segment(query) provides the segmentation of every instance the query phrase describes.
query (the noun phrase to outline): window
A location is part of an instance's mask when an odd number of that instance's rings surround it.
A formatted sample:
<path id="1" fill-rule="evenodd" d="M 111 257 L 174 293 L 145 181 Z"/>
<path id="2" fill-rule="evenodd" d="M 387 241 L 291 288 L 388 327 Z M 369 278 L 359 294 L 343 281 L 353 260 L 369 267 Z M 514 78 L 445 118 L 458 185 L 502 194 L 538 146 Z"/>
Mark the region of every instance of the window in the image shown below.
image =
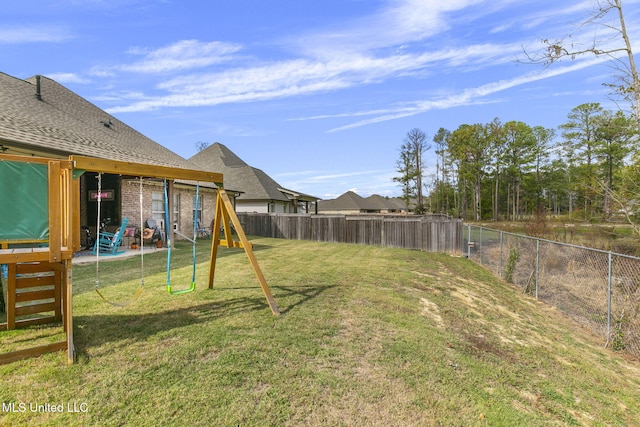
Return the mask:
<path id="1" fill-rule="evenodd" d="M 165 222 L 165 211 L 164 196 L 163 192 L 152 192 L 152 218 L 155 220 L 157 225 L 159 226 Z"/>
<path id="2" fill-rule="evenodd" d="M 152 218 L 156 220 L 156 224 L 164 228 L 165 218 L 165 207 L 164 192 L 152 192 Z M 180 199 L 180 195 L 177 193 L 173 195 L 173 204 L 172 217 L 171 219 L 175 227 L 179 225 Z"/>
<path id="3" fill-rule="evenodd" d="M 202 226 L 202 201 L 203 201 L 201 196 L 199 196 L 198 205 L 198 209 L 197 213 L 195 212 L 196 206 L 196 199 L 194 196 L 193 200 L 192 213 L 193 213 L 197 223 L 201 226 Z"/>
<path id="4" fill-rule="evenodd" d="M 179 231 L 180 221 L 180 194 L 176 192 L 173 196 L 173 217 L 172 219 L 174 227 L 174 230 L 178 229 Z"/>

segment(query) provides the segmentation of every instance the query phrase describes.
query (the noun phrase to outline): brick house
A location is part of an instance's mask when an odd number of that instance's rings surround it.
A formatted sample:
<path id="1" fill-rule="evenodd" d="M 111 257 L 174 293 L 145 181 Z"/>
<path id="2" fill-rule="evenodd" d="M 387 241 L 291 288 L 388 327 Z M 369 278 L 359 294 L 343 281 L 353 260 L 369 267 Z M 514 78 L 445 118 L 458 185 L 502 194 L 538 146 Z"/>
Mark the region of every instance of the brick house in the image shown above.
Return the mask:
<path id="1" fill-rule="evenodd" d="M 320 198 L 310 195 L 284 188 L 260 169 L 250 166 L 223 144 L 216 142 L 193 156 L 189 160 L 201 169 L 213 172 L 224 173 L 226 186 L 243 191 L 236 199 L 236 211 L 241 212 L 274 213 L 309 213 L 313 210 L 317 214 L 317 203 Z"/>
<path id="2" fill-rule="evenodd" d="M 335 199 L 325 200 L 318 201 L 318 213 L 323 214 L 345 214 L 349 215 L 356 214 L 406 214 L 407 210 L 403 201 L 398 198 L 385 198 L 379 195 L 372 195 L 366 198 L 360 196 L 352 191 L 348 191 Z"/>
<path id="3" fill-rule="evenodd" d="M 190 169 L 199 169 L 194 164 L 138 132 L 127 125 L 51 79 L 41 76 L 36 76 L 23 80 L 0 72 L 0 151 L 9 154 L 55 158 L 65 158 L 70 155 L 81 155 L 105 159 Z M 103 196 L 101 204 L 101 219 L 111 218 L 111 229 L 117 227 L 126 216 L 131 226 L 140 227 L 140 205 L 139 201 L 140 185 L 138 178 L 105 174 L 100 177 Z M 175 182 L 169 202 L 172 212 L 172 226 L 183 234 L 190 235 L 193 228 L 195 189 L 196 182 Z M 96 195 L 98 187 L 97 173 L 86 173 L 81 176 L 81 225 L 90 227 L 94 236 L 98 224 Z M 163 181 L 143 180 L 143 219 L 153 218 L 163 225 L 165 208 Z M 210 186 L 200 188 L 200 205 L 198 215 L 203 225 L 208 225 L 214 217 L 216 189 Z"/>

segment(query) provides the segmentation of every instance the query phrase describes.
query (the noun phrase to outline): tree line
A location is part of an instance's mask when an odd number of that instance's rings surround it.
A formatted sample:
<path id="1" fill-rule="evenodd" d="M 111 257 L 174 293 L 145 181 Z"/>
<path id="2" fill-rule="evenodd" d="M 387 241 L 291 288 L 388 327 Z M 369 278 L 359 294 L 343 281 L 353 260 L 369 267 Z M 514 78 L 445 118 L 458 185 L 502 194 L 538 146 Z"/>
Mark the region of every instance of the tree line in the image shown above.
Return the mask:
<path id="1" fill-rule="evenodd" d="M 410 130 L 402 146 L 395 180 L 401 185 L 404 199 L 413 201 L 417 213 L 428 211 L 443 212 L 467 219 L 518 220 L 528 215 L 550 213 L 584 219 L 608 219 L 615 215 L 625 215 L 639 235 L 640 213 L 640 155 L 637 142 L 640 123 L 640 77 L 636 66 L 621 0 L 597 0 L 585 19 L 578 23 L 573 31 L 565 36 L 540 39 L 544 49 L 538 53 L 525 50 L 526 63 L 549 65 L 566 59 L 574 60 L 585 55 L 608 58 L 616 71 L 615 80 L 604 84 L 620 99 L 630 103 L 632 115 L 604 110 L 598 103 L 582 104 L 570 111 L 567 122 L 555 130 L 514 120 L 503 124 L 498 118 L 487 124 L 463 124 L 453 131 L 440 128 L 433 139 L 436 149 L 436 173 L 424 180 L 424 153 L 431 148 L 424 133 L 418 128 Z M 592 44 L 584 45 L 573 43 L 587 29 L 594 30 Z M 602 41 L 595 30 L 603 31 L 609 37 Z"/>
<path id="2" fill-rule="evenodd" d="M 634 215 L 634 209 L 640 211 L 640 150 L 638 146 L 638 123 L 634 116 L 606 110 L 598 103 L 586 103 L 573 108 L 567 116 L 567 121 L 556 129 L 528 125 L 520 121 L 502 122 L 497 118 L 489 123 L 463 124 L 453 131 L 440 128 L 432 139 L 433 146 L 422 129 L 414 128 L 408 132 L 401 147 L 394 180 L 400 184 L 404 198 L 416 213 L 430 212 L 443 213 L 469 220 L 519 220 L 535 214 L 565 215 L 582 220 L 609 219 L 615 215 Z M 436 171 L 427 174 L 424 161 L 425 153 L 435 145 Z"/>

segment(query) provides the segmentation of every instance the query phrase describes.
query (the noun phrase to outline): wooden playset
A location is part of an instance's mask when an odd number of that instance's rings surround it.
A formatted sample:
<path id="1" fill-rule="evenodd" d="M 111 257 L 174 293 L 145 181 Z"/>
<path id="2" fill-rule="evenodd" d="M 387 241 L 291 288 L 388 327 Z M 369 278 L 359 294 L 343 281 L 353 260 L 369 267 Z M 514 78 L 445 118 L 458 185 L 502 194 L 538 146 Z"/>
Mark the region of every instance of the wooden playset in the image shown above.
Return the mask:
<path id="1" fill-rule="evenodd" d="M 213 287 L 218 246 L 243 248 L 254 271 L 272 313 L 278 315 L 279 311 L 245 234 L 223 185 L 223 176 L 219 173 L 77 156 L 70 156 L 67 160 L 17 156 L 0 154 L 0 199 L 3 205 L 0 209 L 0 264 L 2 268 L 6 321 L 0 325 L 0 364 L 37 356 L 48 352 L 66 350 L 68 363 L 73 363 L 75 356 L 73 337 L 72 280 L 72 260 L 74 253 L 80 250 L 80 176 L 86 172 L 93 172 L 164 180 L 170 188 L 175 180 L 215 184 L 217 193 L 213 231 L 222 230 L 224 238 L 217 232 L 212 232 L 208 287 Z M 12 331 L 25 327 L 61 322 L 65 340 L 7 352 L 2 347 L 1 330 Z M 167 242 L 170 246 L 172 230 L 168 230 Z M 231 225 L 239 240 L 234 241 Z"/>

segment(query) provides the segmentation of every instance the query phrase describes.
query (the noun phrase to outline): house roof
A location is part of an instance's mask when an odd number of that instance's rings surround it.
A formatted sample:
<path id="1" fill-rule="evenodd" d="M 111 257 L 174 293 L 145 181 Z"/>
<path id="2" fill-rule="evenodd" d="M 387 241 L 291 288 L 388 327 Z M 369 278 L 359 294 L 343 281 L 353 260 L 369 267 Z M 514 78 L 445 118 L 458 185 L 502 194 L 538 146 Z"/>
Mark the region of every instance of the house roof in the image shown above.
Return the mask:
<path id="1" fill-rule="evenodd" d="M 348 210 L 358 210 L 367 209 L 364 204 L 366 204 L 365 199 L 360 196 L 352 191 L 348 191 L 335 199 L 327 200 L 322 200 L 318 202 L 318 210 L 321 211 Z"/>
<path id="2" fill-rule="evenodd" d="M 37 76 L 23 80 L 1 73 L 0 74 L 0 147 L 9 154 L 30 155 L 45 155 L 51 157 L 64 157 L 73 154 L 116 160 L 190 169 L 195 169 L 187 160 L 145 136 L 53 80 L 46 77 L 40 77 L 40 99 L 36 96 L 37 86 Z"/>
<path id="3" fill-rule="evenodd" d="M 286 195 L 291 199 L 296 199 L 302 201 L 304 201 L 315 202 L 319 200 L 319 198 L 311 195 L 292 190 L 284 188 L 279 188 L 277 189 Z"/>
<path id="4" fill-rule="evenodd" d="M 407 209 L 407 205 L 406 203 L 403 199 L 396 197 L 388 199 L 387 198 L 386 203 L 393 209 L 406 211 Z"/>
<path id="5" fill-rule="evenodd" d="M 188 160 L 203 170 L 214 171 L 223 173 L 225 180 L 225 185 L 235 188 L 244 192 L 237 200 L 266 200 L 289 201 L 289 197 L 280 190 L 282 187 L 262 170 L 250 166 L 242 160 L 224 145 L 216 142 L 192 157 Z"/>
<path id="6" fill-rule="evenodd" d="M 352 191 L 348 191 L 335 199 L 318 201 L 318 211 L 338 211 L 342 210 L 347 211 L 363 211 L 405 210 L 405 208 L 401 199 L 388 199 L 378 195 L 374 195 L 364 198 L 360 196 Z"/>
<path id="7" fill-rule="evenodd" d="M 386 199 L 379 195 L 375 194 L 364 199 L 368 210 L 386 210 L 391 209 L 389 205 L 386 201 Z"/>

